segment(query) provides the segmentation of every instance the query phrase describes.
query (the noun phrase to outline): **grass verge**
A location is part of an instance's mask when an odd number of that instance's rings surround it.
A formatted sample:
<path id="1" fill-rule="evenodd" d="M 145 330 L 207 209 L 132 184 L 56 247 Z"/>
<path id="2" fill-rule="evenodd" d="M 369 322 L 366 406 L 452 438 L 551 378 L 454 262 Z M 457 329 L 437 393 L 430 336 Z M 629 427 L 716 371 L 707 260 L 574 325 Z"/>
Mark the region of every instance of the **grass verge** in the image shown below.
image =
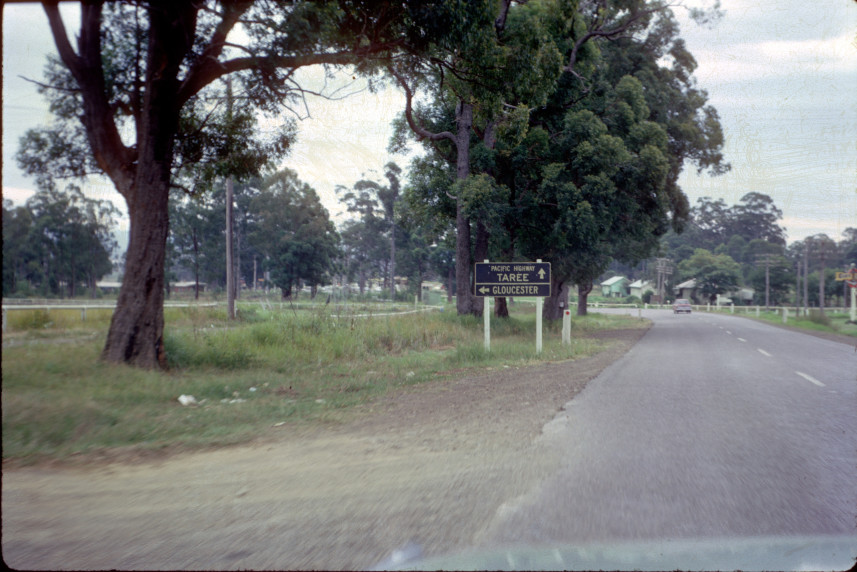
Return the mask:
<path id="1" fill-rule="evenodd" d="M 453 311 L 368 318 L 324 307 L 298 312 L 249 307 L 241 307 L 239 322 L 228 322 L 222 309 L 212 308 L 167 309 L 165 338 L 171 370 L 164 374 L 102 363 L 98 358 L 106 332 L 106 323 L 92 319 L 68 329 L 45 326 L 43 317 L 3 338 L 2 439 L 4 459 L 24 464 L 117 448 L 181 450 L 246 442 L 273 426 L 344 422 L 352 407 L 403 386 L 492 367 L 523 366 L 589 356 L 603 347 L 603 342 L 587 336 L 588 332 L 616 328 L 644 327 L 638 319 L 600 314 L 574 319 L 572 345 L 561 345 L 560 324 L 545 324 L 543 354 L 535 355 L 535 315 L 524 305 L 507 320 L 492 320 L 492 352 L 483 352 L 482 319 L 456 316 Z M 191 394 L 199 405 L 183 407 L 176 398 Z"/>
<path id="2" fill-rule="evenodd" d="M 786 325 L 797 328 L 819 332 L 825 332 L 851 336 L 857 338 L 857 324 L 849 322 L 849 314 L 828 312 L 822 315 L 816 310 L 810 310 L 809 316 L 795 317 L 794 308 L 790 308 Z M 777 325 L 783 325 L 781 313 L 761 311 L 758 318 Z M 751 312 L 745 316 L 756 318 L 755 313 Z M 736 316 L 745 314 L 736 312 Z"/>

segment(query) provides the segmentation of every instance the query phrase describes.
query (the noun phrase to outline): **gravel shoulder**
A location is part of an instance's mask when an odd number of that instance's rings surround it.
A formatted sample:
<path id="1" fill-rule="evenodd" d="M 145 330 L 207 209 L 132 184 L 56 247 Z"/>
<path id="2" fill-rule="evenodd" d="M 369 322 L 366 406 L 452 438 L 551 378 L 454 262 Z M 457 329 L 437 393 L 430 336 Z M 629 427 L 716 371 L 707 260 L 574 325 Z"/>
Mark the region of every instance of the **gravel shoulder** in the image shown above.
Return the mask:
<path id="1" fill-rule="evenodd" d="M 84 467 L 35 467 L 4 470 L 2 487 L 3 557 L 8 567 L 26 569 L 366 569 L 406 545 L 419 545 L 425 556 L 457 551 L 472 545 L 506 503 L 527 492 L 558 463 L 535 444 L 543 426 L 594 377 L 633 346 L 648 330 L 642 328 L 599 332 L 607 347 L 589 358 L 525 368 L 507 368 L 405 388 L 355 410 L 354 418 L 346 424 L 267 436 L 255 444 L 132 463 L 113 462 Z"/>

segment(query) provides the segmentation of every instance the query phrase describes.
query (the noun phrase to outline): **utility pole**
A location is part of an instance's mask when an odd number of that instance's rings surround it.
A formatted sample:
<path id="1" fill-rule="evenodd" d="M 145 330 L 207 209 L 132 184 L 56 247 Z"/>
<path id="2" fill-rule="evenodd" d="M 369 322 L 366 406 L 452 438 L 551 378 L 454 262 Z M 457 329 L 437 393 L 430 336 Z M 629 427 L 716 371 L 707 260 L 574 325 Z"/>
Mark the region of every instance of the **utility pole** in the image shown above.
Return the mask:
<path id="1" fill-rule="evenodd" d="M 813 241 L 814 252 L 818 257 L 820 262 L 819 277 L 819 309 L 821 314 L 824 314 L 825 294 L 825 277 L 826 263 L 832 241 L 825 236 L 822 235 Z"/>
<path id="2" fill-rule="evenodd" d="M 798 318 L 800 314 L 801 300 L 801 294 L 800 290 L 801 278 L 801 261 L 797 260 L 795 264 L 796 268 L 796 278 L 795 301 L 795 314 Z"/>
<path id="3" fill-rule="evenodd" d="M 809 306 L 808 297 L 808 253 L 811 242 L 809 240 L 805 240 L 805 244 L 803 256 L 803 280 L 804 278 L 803 289 L 804 317 L 808 316 L 808 310 Z"/>
<path id="4" fill-rule="evenodd" d="M 232 177 L 228 176 L 226 180 L 226 269 L 227 309 L 228 319 L 235 320 L 235 294 L 233 270 L 233 186 Z M 231 124 L 232 116 L 232 92 L 231 79 L 228 75 L 225 80 L 226 84 L 227 124 Z"/>
<path id="5" fill-rule="evenodd" d="M 671 261 L 666 258 L 656 258 L 657 283 L 658 295 L 660 304 L 664 304 L 664 296 L 665 284 L 667 276 L 671 275 L 673 271 Z"/>
<path id="6" fill-rule="evenodd" d="M 769 286 L 770 288 L 769 272 L 771 260 L 774 255 L 768 253 L 756 255 L 756 261 L 757 265 L 760 263 L 764 263 L 765 267 L 765 303 L 766 311 L 769 310 L 770 303 L 769 300 Z"/>

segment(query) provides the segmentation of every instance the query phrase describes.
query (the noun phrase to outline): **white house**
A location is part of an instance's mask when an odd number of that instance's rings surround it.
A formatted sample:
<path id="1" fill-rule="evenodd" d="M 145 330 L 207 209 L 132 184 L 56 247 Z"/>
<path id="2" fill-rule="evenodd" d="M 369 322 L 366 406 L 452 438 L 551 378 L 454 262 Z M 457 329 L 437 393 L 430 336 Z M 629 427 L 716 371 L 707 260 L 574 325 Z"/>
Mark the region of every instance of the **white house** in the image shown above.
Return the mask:
<path id="1" fill-rule="evenodd" d="M 625 276 L 614 276 L 600 284 L 602 291 L 602 295 L 605 297 L 623 297 L 629 295 L 627 290 L 629 281 Z"/>
<path id="2" fill-rule="evenodd" d="M 642 299 L 643 295 L 647 291 L 652 290 L 650 291 L 655 292 L 655 285 L 647 280 L 639 279 L 629 285 L 630 295 Z"/>

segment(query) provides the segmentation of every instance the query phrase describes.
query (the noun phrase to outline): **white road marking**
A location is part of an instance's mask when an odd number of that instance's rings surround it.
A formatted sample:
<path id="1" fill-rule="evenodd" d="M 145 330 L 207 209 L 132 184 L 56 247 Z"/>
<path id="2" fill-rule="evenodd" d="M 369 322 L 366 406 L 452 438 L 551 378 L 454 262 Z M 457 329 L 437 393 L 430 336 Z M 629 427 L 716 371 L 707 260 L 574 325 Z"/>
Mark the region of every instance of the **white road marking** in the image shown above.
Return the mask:
<path id="1" fill-rule="evenodd" d="M 718 325 L 719 329 L 724 329 L 724 327 L 723 326 L 719 326 Z"/>
<path id="2" fill-rule="evenodd" d="M 799 371 L 795 371 L 796 374 L 800 376 L 814 384 L 820 387 L 825 387 L 825 384 L 812 377 L 807 374 L 803 373 Z"/>
<path id="3" fill-rule="evenodd" d="M 732 335 L 732 332 L 727 330 L 726 329 L 726 333 L 729 335 Z"/>
<path id="4" fill-rule="evenodd" d="M 762 354 L 768 357 L 772 357 L 772 355 L 764 350 L 759 348 L 757 348 L 757 352 L 758 351 Z"/>
<path id="5" fill-rule="evenodd" d="M 737 339 L 742 342 L 746 342 L 748 340 L 738 337 Z"/>

